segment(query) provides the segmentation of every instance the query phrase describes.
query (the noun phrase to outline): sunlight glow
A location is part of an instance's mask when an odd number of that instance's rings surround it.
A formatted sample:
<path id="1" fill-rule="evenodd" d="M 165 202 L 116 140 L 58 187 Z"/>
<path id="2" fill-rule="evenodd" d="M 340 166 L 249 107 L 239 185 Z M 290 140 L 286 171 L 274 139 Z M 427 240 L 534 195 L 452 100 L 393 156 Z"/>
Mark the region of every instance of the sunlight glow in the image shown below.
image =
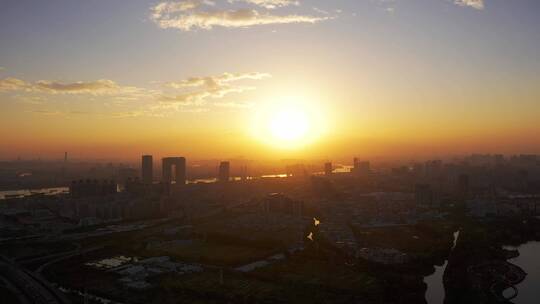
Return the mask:
<path id="1" fill-rule="evenodd" d="M 275 97 L 257 106 L 252 125 L 252 131 L 256 139 L 276 148 L 281 149 L 296 149 L 304 147 L 320 138 L 325 128 L 324 120 L 321 114 L 321 107 L 316 100 L 305 97 L 293 96 L 295 97 Z"/>
<path id="2" fill-rule="evenodd" d="M 310 123 L 308 118 L 305 113 L 297 109 L 283 109 L 273 115 L 275 116 L 271 118 L 269 126 L 272 136 L 279 140 L 288 141 L 296 141 L 300 140 L 306 136 L 309 131 L 310 127 Z"/>

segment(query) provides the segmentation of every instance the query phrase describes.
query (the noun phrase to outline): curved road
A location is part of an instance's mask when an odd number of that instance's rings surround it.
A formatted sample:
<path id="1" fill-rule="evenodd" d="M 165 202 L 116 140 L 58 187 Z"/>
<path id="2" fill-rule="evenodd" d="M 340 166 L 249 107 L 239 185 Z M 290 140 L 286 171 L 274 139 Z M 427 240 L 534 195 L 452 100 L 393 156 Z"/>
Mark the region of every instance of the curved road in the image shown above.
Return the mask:
<path id="1" fill-rule="evenodd" d="M 64 294 L 54 287 L 52 285 L 39 275 L 23 268 L 4 257 L 0 255 L 0 272 L 3 278 L 16 288 L 18 292 L 24 296 L 28 303 L 45 304 L 67 304 L 71 302 L 64 296 Z"/>

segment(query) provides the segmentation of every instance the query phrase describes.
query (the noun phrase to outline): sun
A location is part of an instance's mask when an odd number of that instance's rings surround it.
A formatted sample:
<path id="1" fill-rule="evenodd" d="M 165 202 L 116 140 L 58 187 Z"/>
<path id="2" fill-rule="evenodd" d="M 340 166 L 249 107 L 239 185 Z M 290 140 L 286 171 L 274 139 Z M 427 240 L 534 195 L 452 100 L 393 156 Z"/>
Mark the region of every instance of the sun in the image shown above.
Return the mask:
<path id="1" fill-rule="evenodd" d="M 296 149 L 307 146 L 317 140 L 323 132 L 324 125 L 321 113 L 321 109 L 316 103 L 314 99 L 306 98 L 297 97 L 279 97 L 271 99 L 258 105 L 254 114 L 251 128 L 255 138 L 270 146 L 280 149 Z"/>
<path id="2" fill-rule="evenodd" d="M 301 140 L 306 137 L 310 129 L 310 121 L 306 114 L 301 110 L 293 108 L 285 108 L 274 113 L 269 122 L 269 129 L 271 134 L 275 140 L 284 141 L 296 141 Z"/>

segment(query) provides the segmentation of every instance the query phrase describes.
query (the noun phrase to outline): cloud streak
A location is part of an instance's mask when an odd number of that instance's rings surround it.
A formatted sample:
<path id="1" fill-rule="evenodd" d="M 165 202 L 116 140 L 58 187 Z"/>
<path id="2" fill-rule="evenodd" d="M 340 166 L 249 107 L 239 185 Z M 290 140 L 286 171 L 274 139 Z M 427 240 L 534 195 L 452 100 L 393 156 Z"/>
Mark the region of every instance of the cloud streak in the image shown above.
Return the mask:
<path id="1" fill-rule="evenodd" d="M 275 9 L 281 7 L 289 6 L 293 5 L 298 6 L 300 5 L 299 1 L 289 0 L 229 0 L 230 3 L 239 2 L 243 2 L 251 4 L 262 7 L 268 9 Z"/>
<path id="2" fill-rule="evenodd" d="M 174 112 L 188 112 L 193 113 L 206 112 L 214 108 L 233 108 L 237 109 L 249 107 L 253 104 L 243 101 L 237 101 L 222 98 L 232 94 L 239 94 L 257 89 L 253 86 L 247 86 L 242 82 L 249 81 L 258 81 L 272 77 L 266 73 L 252 72 L 254 73 L 225 73 L 213 76 L 193 77 L 174 82 L 164 83 L 160 89 L 152 89 L 129 86 L 122 86 L 111 80 L 104 79 L 92 81 L 66 83 L 42 80 L 34 82 L 29 82 L 16 78 L 8 78 L 0 79 L 0 92 L 14 92 L 18 94 L 13 97 L 25 104 L 41 106 L 37 109 L 29 112 L 45 115 L 55 115 L 74 114 L 70 112 L 51 111 L 46 103 L 49 99 L 48 96 L 60 95 L 78 95 L 85 96 L 91 100 L 100 100 L 94 97 L 111 97 L 120 102 L 112 103 L 115 107 L 125 107 L 121 112 L 108 111 L 107 115 L 117 118 L 124 118 L 144 116 L 159 117 L 167 116 Z M 120 101 L 138 101 L 135 103 L 124 103 Z"/>
<path id="3" fill-rule="evenodd" d="M 484 9 L 484 1 L 482 0 L 455 0 L 454 3 L 460 6 L 465 6 L 474 8 L 480 10 Z"/>
<path id="4" fill-rule="evenodd" d="M 234 93 L 243 93 L 257 88 L 250 86 L 245 86 L 234 84 L 234 82 L 245 80 L 261 80 L 271 77 L 271 74 L 254 72 L 255 73 L 244 73 L 238 74 L 226 73 L 217 76 L 195 77 L 188 78 L 184 80 L 176 82 L 170 82 L 165 84 L 166 87 L 178 90 L 182 90 L 182 92 L 173 96 L 169 96 L 165 95 L 160 98 L 161 103 L 159 107 L 172 108 L 178 108 L 184 106 L 199 106 L 206 105 L 209 99 L 219 99 Z M 218 104 L 222 107 L 228 105 L 235 107 L 243 107 L 236 103 L 229 102 Z"/>
<path id="5" fill-rule="evenodd" d="M 78 81 L 80 82 L 64 83 L 53 81 L 42 80 L 32 83 L 16 78 L 9 77 L 9 78 L 0 79 L 0 92 L 15 91 L 32 92 L 36 93 L 57 94 L 90 95 L 100 96 L 107 95 L 113 95 L 126 97 L 137 97 L 146 96 L 152 93 L 150 90 L 129 86 L 122 86 L 111 80 L 103 79 L 86 82 Z"/>
<path id="6" fill-rule="evenodd" d="M 190 1 L 162 2 L 150 9 L 152 12 L 150 17 L 161 29 L 179 29 L 183 31 L 190 31 L 196 29 L 201 29 L 210 30 L 216 27 L 235 28 L 245 28 L 260 25 L 283 24 L 308 23 L 315 23 L 327 20 L 332 18 L 326 16 L 322 17 L 297 14 L 277 15 L 270 12 L 244 8 L 236 9 L 215 9 L 215 3 L 211 1 L 195 0 Z M 228 2 L 245 2 L 253 4 L 266 9 L 273 9 L 284 6 L 292 5 L 296 5 L 297 1 L 277 0 L 231 0 Z"/>

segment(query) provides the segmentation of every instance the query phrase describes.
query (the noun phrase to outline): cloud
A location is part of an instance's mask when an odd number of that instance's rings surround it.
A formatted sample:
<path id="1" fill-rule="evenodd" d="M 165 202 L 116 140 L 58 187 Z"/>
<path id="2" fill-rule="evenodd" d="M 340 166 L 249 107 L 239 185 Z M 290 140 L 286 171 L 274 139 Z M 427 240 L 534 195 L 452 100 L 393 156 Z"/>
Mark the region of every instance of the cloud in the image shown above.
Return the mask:
<path id="1" fill-rule="evenodd" d="M 230 3 L 239 2 L 243 2 L 256 5 L 267 9 L 276 9 L 276 8 L 288 6 L 293 5 L 298 6 L 300 5 L 298 1 L 290 0 L 229 0 Z"/>
<path id="2" fill-rule="evenodd" d="M 482 0 L 455 0 L 454 3 L 461 6 L 466 6 L 481 10 L 484 9 L 484 1 Z"/>
<path id="3" fill-rule="evenodd" d="M 223 9 L 208 9 L 209 6 L 215 6 L 214 2 L 206 1 L 195 1 L 162 2 L 155 6 L 151 9 L 152 13 L 150 17 L 160 28 L 164 29 L 175 28 L 184 31 L 189 31 L 197 28 L 209 30 L 215 27 L 238 28 L 249 27 L 259 25 L 281 24 L 304 23 L 315 23 L 326 20 L 331 19 L 330 17 L 319 17 L 315 16 L 294 14 L 284 15 L 276 15 L 269 12 L 261 12 L 255 9 L 246 9 L 244 8 L 231 10 Z M 240 1 L 255 4 L 264 8 L 274 8 L 295 3 L 295 1 L 273 0 L 232 0 L 232 2 Z M 202 7 L 206 8 L 201 10 Z"/>
<path id="4" fill-rule="evenodd" d="M 65 113 L 58 111 L 40 110 L 32 110 L 27 112 L 38 114 L 49 116 L 53 116 L 65 114 Z"/>
<path id="5" fill-rule="evenodd" d="M 169 16 L 174 13 L 183 12 L 196 9 L 197 8 L 204 5 L 209 6 L 213 6 L 216 4 L 212 1 L 198 0 L 184 0 L 186 1 L 170 2 L 162 2 L 158 4 L 152 8 L 152 19 L 160 19 Z"/>
<path id="6" fill-rule="evenodd" d="M 222 100 L 226 96 L 233 94 L 240 94 L 257 88 L 245 85 L 244 82 L 262 80 L 272 76 L 266 73 L 252 72 L 254 73 L 224 73 L 216 76 L 192 77 L 175 82 L 163 83 L 163 87 L 155 90 L 130 86 L 122 86 L 111 80 L 104 79 L 84 82 L 83 81 L 67 83 L 41 80 L 36 82 L 29 82 L 16 78 L 8 78 L 0 79 L 0 92 L 16 92 L 13 97 L 23 103 L 30 105 L 45 105 L 49 96 L 58 94 L 87 96 L 88 100 L 100 100 L 94 97 L 113 97 L 116 102 L 109 104 L 118 107 L 125 107 L 118 112 L 108 111 L 106 115 L 118 118 L 137 117 L 141 116 L 160 117 L 169 115 L 175 111 L 195 113 L 209 111 L 213 108 L 232 108 L 237 109 L 250 107 L 251 103 L 226 99 Z M 69 112 L 51 111 L 47 109 L 39 109 L 31 112 L 44 115 L 70 115 L 79 113 Z M 126 100 L 140 101 L 137 103 L 122 103 Z"/>
<path id="7" fill-rule="evenodd" d="M 195 77 L 188 78 L 183 81 L 165 83 L 165 87 L 182 91 L 173 96 L 163 95 L 160 99 L 160 104 L 155 107 L 155 109 L 179 109 L 183 107 L 193 106 L 198 107 L 207 105 L 209 99 L 219 99 L 234 93 L 241 93 L 257 89 L 254 87 L 235 84 L 233 83 L 244 80 L 261 80 L 271 77 L 271 74 L 254 72 L 255 73 L 239 73 L 241 74 L 225 73 L 217 76 Z M 219 102 L 212 105 L 223 107 L 246 107 L 246 103 L 228 102 Z"/>
<path id="8" fill-rule="evenodd" d="M 205 86 L 210 89 L 222 87 L 226 84 L 225 83 L 236 81 L 249 79 L 250 80 L 259 80 L 271 77 L 271 75 L 266 73 L 261 73 L 255 72 L 253 73 L 235 74 L 229 73 L 225 73 L 219 76 L 197 77 L 192 77 L 182 81 L 178 82 L 171 82 L 167 83 L 167 87 L 177 88 L 196 87 Z"/>
<path id="9" fill-rule="evenodd" d="M 41 80 L 33 83 L 15 78 L 5 78 L 0 80 L 0 92 L 15 91 L 19 91 L 52 94 L 74 94 L 102 96 L 104 95 L 117 96 L 124 99 L 139 98 L 151 95 L 156 93 L 150 90 L 129 86 L 122 86 L 111 80 L 103 79 L 94 81 L 84 82 L 60 83 L 62 82 Z"/>
<path id="10" fill-rule="evenodd" d="M 28 84 L 24 81 L 16 78 L 7 77 L 9 78 L 0 79 L 0 92 L 12 91 L 23 90 L 27 90 L 28 88 L 32 86 Z"/>
<path id="11" fill-rule="evenodd" d="M 46 81 L 42 80 L 35 83 L 33 86 L 36 90 L 49 93 L 58 94 L 81 94 L 104 95 L 116 94 L 131 90 L 131 89 L 136 90 L 136 88 L 122 87 L 112 80 L 101 79 L 96 81 L 86 82 L 63 83 L 52 81 Z"/>

